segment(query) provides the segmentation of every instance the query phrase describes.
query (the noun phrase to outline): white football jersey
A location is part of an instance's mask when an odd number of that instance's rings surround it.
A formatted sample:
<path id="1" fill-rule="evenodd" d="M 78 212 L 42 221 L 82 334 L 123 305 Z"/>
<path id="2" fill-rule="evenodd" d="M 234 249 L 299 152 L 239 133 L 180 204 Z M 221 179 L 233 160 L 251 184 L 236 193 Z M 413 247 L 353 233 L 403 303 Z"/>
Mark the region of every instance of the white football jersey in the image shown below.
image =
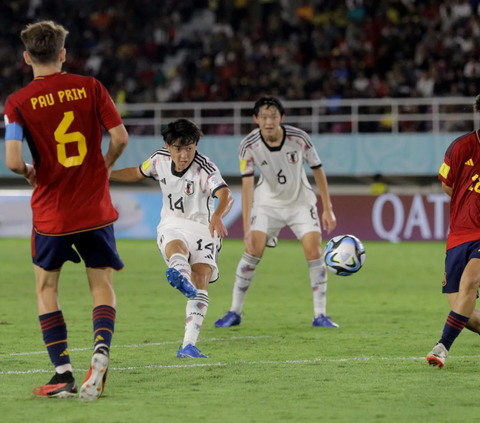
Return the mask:
<path id="1" fill-rule="evenodd" d="M 280 145 L 275 147 L 268 145 L 261 135 L 260 128 L 253 130 L 241 143 L 239 149 L 240 166 L 242 177 L 253 176 L 255 165 L 259 170 L 261 174 L 254 193 L 254 206 L 286 207 L 296 205 L 316 205 L 316 196 L 307 178 L 304 167 L 304 160 L 313 169 L 321 167 L 322 163 L 308 134 L 303 130 L 287 125 L 283 125 L 284 137 Z"/>
<path id="2" fill-rule="evenodd" d="M 217 190 L 227 186 L 218 169 L 208 157 L 197 152 L 190 166 L 182 172 L 175 171 L 175 166 L 167 149 L 161 148 L 153 153 L 140 167 L 140 171 L 144 176 L 153 178 L 158 181 L 163 195 L 163 205 L 161 213 L 161 224 L 168 223 L 169 219 L 176 221 L 180 218 L 208 226 L 214 209 L 214 198 Z"/>

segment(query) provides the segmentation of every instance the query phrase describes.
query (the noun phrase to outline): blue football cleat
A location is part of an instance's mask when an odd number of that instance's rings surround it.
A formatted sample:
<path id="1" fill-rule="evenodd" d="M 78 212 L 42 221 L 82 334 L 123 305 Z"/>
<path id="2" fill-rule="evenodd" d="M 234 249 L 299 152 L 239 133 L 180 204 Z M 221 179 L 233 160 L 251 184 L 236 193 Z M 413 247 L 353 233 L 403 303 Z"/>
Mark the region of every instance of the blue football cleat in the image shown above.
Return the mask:
<path id="1" fill-rule="evenodd" d="M 225 316 L 215 322 L 215 327 L 228 327 L 240 325 L 241 321 L 241 313 L 240 315 L 233 311 L 229 311 Z"/>
<path id="2" fill-rule="evenodd" d="M 188 344 L 186 347 L 182 348 L 179 349 L 177 353 L 177 358 L 207 358 L 209 357 L 205 355 L 201 353 L 201 352 L 197 347 L 192 344 Z"/>
<path id="3" fill-rule="evenodd" d="M 177 270 L 174 268 L 168 268 L 166 272 L 166 276 L 168 281 L 170 285 L 179 290 L 182 294 L 191 299 L 195 298 L 198 292 L 198 291 L 192 283 Z"/>
<path id="4" fill-rule="evenodd" d="M 322 315 L 317 316 L 319 317 L 313 319 L 312 326 L 315 327 L 322 327 L 335 328 L 339 328 L 339 325 L 333 322 L 330 317 L 326 316 L 322 314 Z"/>

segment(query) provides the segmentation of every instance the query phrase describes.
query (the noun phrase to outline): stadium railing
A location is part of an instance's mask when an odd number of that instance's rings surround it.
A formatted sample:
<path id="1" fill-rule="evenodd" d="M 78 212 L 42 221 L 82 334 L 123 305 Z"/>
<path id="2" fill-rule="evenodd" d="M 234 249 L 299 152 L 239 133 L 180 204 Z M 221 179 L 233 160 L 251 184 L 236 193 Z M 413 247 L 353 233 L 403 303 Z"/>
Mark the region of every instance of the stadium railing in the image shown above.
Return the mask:
<path id="1" fill-rule="evenodd" d="M 363 122 L 381 125 L 381 132 L 399 133 L 405 131 L 401 124 L 407 122 L 424 122 L 421 132 L 438 133 L 459 131 L 458 125 L 465 125 L 477 129 L 480 125 L 480 115 L 473 111 L 474 98 L 466 97 L 433 97 L 431 98 L 394 98 L 372 99 L 326 99 L 303 101 L 284 101 L 286 116 L 284 123 L 297 126 L 312 134 L 324 133 L 326 125 L 345 124 L 338 132 L 357 134 L 370 131 L 362 127 Z M 146 135 L 160 135 L 162 125 L 174 119 L 182 117 L 195 121 L 207 133 L 218 133 L 224 135 L 240 135 L 246 133 L 245 125 L 252 125 L 252 102 L 186 102 L 184 103 L 126 103 L 117 105 L 126 126 L 144 128 Z M 4 128 L 3 120 L 0 120 L 0 128 Z M 220 126 L 224 126 L 222 131 L 217 131 Z M 208 128 L 217 128 L 214 132 Z"/>

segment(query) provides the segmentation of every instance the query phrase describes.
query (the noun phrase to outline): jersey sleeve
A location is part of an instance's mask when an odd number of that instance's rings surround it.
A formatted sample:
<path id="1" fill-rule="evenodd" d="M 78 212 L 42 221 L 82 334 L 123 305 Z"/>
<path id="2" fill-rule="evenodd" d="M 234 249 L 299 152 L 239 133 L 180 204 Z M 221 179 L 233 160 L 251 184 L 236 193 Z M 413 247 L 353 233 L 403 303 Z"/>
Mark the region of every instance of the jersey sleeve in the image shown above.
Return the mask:
<path id="1" fill-rule="evenodd" d="M 322 167 L 322 163 L 320 158 L 311 140 L 310 136 L 306 133 L 305 133 L 304 137 L 305 147 L 304 152 L 305 150 L 305 160 L 310 168 L 314 169 Z"/>
<path id="2" fill-rule="evenodd" d="M 221 188 L 229 186 L 226 183 L 223 179 L 218 168 L 211 162 L 209 162 L 209 168 L 214 170 L 208 174 L 206 182 L 207 188 L 211 196 L 215 197 L 216 192 Z"/>
<path id="3" fill-rule="evenodd" d="M 240 146 L 239 151 L 240 169 L 242 177 L 254 176 L 254 169 L 255 165 L 253 156 L 250 148 L 244 147 L 242 142 Z"/>
<path id="4" fill-rule="evenodd" d="M 106 130 L 109 130 L 113 128 L 122 124 L 121 118 L 116 108 L 114 103 L 107 90 L 99 81 L 95 79 L 95 84 L 97 107 L 102 125 L 103 125 Z"/>
<path id="5" fill-rule="evenodd" d="M 8 98 L 5 107 L 4 113 L 5 129 L 5 141 L 14 140 L 19 140 L 23 141 L 23 123 L 20 117 L 14 108 L 12 102 Z"/>
<path id="6" fill-rule="evenodd" d="M 451 159 L 446 155 L 445 154 L 444 160 L 439 170 L 439 172 L 438 179 L 447 185 L 447 186 L 452 187 L 453 185 L 453 173 L 454 173 L 451 168 Z"/>
<path id="7" fill-rule="evenodd" d="M 453 187 L 458 170 L 459 166 L 458 164 L 463 163 L 462 160 L 464 155 L 464 149 L 457 145 L 455 140 L 448 148 L 444 157 L 444 160 L 439 170 L 438 179 L 450 187 Z M 463 161 L 468 160 L 468 157 Z"/>
<path id="8" fill-rule="evenodd" d="M 159 179 L 158 177 L 158 173 L 156 169 L 156 161 L 157 159 L 153 156 L 151 157 L 150 157 L 142 163 L 139 167 L 139 169 L 143 176 L 157 180 Z"/>

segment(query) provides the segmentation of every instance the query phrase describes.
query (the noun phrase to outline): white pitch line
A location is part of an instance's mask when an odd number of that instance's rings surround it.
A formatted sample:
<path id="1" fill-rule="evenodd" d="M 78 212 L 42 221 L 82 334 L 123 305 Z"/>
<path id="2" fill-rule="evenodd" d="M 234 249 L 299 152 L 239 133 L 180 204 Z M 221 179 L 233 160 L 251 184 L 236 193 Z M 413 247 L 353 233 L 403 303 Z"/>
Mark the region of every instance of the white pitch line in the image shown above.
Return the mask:
<path id="1" fill-rule="evenodd" d="M 199 342 L 235 341 L 237 340 L 256 339 L 265 339 L 277 337 L 281 335 L 260 335 L 258 336 L 235 336 L 227 338 L 208 338 L 204 339 L 200 338 Z M 178 340 L 176 341 L 167 341 L 155 343 L 149 343 L 122 345 L 114 345 L 110 348 L 136 348 L 156 346 L 181 344 L 182 340 Z M 23 356 L 30 355 L 47 354 L 46 349 L 41 351 L 24 352 L 0 354 L 0 358 L 11 356 Z M 406 333 L 401 331 L 373 331 L 369 332 L 360 332 L 361 335 L 393 335 Z M 69 348 L 69 351 L 91 351 L 93 347 L 86 347 L 84 348 Z M 359 334 L 345 333 L 340 335 L 349 336 L 357 335 Z M 428 334 L 428 332 L 418 332 L 418 334 Z"/>
<path id="2" fill-rule="evenodd" d="M 425 357 L 385 357 L 362 356 L 357 357 L 334 359 L 324 359 L 320 358 L 278 361 L 248 361 L 242 360 L 233 362 L 201 363 L 186 364 L 156 365 L 153 364 L 144 366 L 112 367 L 109 370 L 118 371 L 124 371 L 152 369 L 188 368 L 205 367 L 222 367 L 238 365 L 288 365 L 322 363 L 337 363 L 355 361 L 412 361 L 425 360 Z M 51 373 L 52 369 L 32 369 L 24 371 L 0 371 L 0 375 L 19 375 L 39 373 Z M 449 356 L 449 359 L 463 359 L 480 358 L 480 355 L 472 355 L 468 356 Z M 86 372 L 88 369 L 73 369 L 77 372 Z"/>
<path id="3" fill-rule="evenodd" d="M 200 338 L 199 342 L 209 342 L 228 341 L 232 341 L 254 339 L 260 339 L 271 338 L 274 336 L 266 335 L 260 335 L 258 336 L 236 336 L 225 338 L 212 338 L 202 339 Z M 134 344 L 124 345 L 114 345 L 110 348 L 136 348 L 157 346 L 168 345 L 173 345 L 180 344 L 182 340 L 176 341 L 167 341 L 155 343 Z M 25 352 L 2 354 L 0 354 L 0 358 L 10 356 L 21 356 L 30 355 L 45 354 L 47 353 L 46 349 L 41 351 Z M 94 348 L 89 347 L 87 348 L 69 348 L 69 351 L 90 351 Z"/>

